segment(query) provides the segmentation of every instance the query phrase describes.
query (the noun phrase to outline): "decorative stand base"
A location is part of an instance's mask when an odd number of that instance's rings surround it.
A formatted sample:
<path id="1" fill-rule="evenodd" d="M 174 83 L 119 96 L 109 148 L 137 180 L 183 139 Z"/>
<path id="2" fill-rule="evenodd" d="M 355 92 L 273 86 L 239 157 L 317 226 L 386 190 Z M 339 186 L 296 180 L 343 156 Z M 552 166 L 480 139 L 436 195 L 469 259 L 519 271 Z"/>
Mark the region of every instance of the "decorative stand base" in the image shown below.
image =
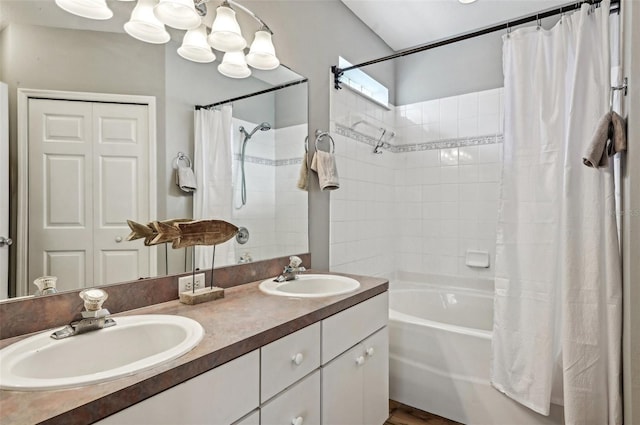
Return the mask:
<path id="1" fill-rule="evenodd" d="M 179 294 L 179 301 L 184 304 L 190 305 L 194 305 L 206 302 L 215 300 L 220 298 L 224 298 L 224 289 L 219 287 L 206 287 L 208 288 L 197 289 L 195 292 L 191 291 L 186 291 Z"/>

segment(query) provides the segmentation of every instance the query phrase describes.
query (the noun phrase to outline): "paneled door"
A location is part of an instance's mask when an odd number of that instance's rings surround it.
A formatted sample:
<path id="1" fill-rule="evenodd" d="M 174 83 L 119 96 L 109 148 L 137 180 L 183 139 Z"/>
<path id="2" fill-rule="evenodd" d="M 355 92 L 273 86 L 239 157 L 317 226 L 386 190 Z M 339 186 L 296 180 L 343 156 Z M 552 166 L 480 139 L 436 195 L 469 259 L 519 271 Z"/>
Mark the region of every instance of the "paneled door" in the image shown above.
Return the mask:
<path id="1" fill-rule="evenodd" d="M 8 298 L 8 263 L 9 259 L 8 254 L 12 240 L 9 233 L 9 161 L 8 157 L 9 153 L 8 104 L 8 88 L 7 84 L 0 82 L 0 300 Z"/>
<path id="2" fill-rule="evenodd" d="M 149 188 L 149 144 L 148 105 L 142 105 L 29 98 L 28 104 L 29 194 L 28 275 L 29 282 L 42 275 L 58 276 L 58 289 L 65 290 L 136 279 L 151 276 L 150 251 L 140 241 L 130 242 L 124 241 L 129 231 L 126 220 L 131 219 L 142 222 L 150 221 Z"/>

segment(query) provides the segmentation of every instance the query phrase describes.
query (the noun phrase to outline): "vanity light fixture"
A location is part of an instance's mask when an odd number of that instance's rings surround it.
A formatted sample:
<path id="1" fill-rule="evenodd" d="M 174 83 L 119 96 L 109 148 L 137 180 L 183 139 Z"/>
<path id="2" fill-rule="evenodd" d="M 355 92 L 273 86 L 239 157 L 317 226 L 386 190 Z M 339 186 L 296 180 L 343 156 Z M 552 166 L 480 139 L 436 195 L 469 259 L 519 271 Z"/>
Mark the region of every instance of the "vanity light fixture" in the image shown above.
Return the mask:
<path id="1" fill-rule="evenodd" d="M 213 62 L 216 58 L 212 48 L 225 53 L 218 69 L 223 75 L 233 78 L 246 78 L 252 74 L 247 65 L 260 70 L 272 70 L 278 68 L 280 62 L 276 55 L 272 39 L 273 33 L 264 21 L 247 8 L 232 0 L 225 0 L 217 7 L 215 19 L 208 34 L 203 18 L 207 13 L 207 5 L 211 0 L 137 0 L 137 4 L 133 9 L 130 20 L 124 26 L 125 31 L 135 39 L 154 44 L 165 44 L 171 39 L 164 25 L 187 31 L 178 52 L 181 57 L 194 62 L 203 63 Z M 113 15 L 105 0 L 55 0 L 56 4 L 65 11 L 85 18 L 105 20 L 110 19 Z M 237 22 L 235 8 L 243 11 L 261 24 L 245 57 L 246 41 Z"/>
<path id="2" fill-rule="evenodd" d="M 475 2 L 477 0 L 458 0 L 460 3 L 465 4 L 470 4 Z"/>

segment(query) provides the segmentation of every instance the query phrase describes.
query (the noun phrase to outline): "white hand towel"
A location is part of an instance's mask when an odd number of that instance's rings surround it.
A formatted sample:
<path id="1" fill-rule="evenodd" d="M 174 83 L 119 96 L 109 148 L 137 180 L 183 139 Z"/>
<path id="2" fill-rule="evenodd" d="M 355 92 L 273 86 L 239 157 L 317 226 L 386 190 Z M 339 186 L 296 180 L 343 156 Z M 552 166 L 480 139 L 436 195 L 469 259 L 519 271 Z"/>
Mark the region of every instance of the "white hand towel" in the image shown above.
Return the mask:
<path id="1" fill-rule="evenodd" d="M 197 187 L 196 182 L 195 176 L 192 169 L 186 166 L 182 166 L 178 165 L 176 172 L 176 183 L 182 191 L 189 193 L 195 191 Z"/>
<path id="2" fill-rule="evenodd" d="M 335 158 L 333 154 L 322 151 L 316 151 L 313 157 L 311 165 L 311 169 L 317 173 L 319 183 L 321 190 L 335 190 L 339 188 L 339 178 Z"/>
<path id="3" fill-rule="evenodd" d="M 307 161 L 308 159 L 308 155 L 305 151 L 302 161 L 299 177 L 297 184 L 297 187 L 302 190 L 307 191 L 308 191 L 308 165 Z"/>

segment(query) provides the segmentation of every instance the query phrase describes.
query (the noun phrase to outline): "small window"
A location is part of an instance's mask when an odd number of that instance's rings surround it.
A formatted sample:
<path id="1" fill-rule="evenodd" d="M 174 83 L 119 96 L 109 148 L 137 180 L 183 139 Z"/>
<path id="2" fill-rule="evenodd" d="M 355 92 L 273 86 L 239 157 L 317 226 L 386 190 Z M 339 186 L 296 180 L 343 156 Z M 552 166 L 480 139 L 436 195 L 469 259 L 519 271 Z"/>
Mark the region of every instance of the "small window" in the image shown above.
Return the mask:
<path id="1" fill-rule="evenodd" d="M 358 68 L 346 72 L 341 78 L 341 83 L 367 98 L 389 109 L 389 93 L 388 88 L 383 85 Z M 352 66 L 352 64 L 342 57 L 339 56 L 338 67 L 343 69 Z"/>

